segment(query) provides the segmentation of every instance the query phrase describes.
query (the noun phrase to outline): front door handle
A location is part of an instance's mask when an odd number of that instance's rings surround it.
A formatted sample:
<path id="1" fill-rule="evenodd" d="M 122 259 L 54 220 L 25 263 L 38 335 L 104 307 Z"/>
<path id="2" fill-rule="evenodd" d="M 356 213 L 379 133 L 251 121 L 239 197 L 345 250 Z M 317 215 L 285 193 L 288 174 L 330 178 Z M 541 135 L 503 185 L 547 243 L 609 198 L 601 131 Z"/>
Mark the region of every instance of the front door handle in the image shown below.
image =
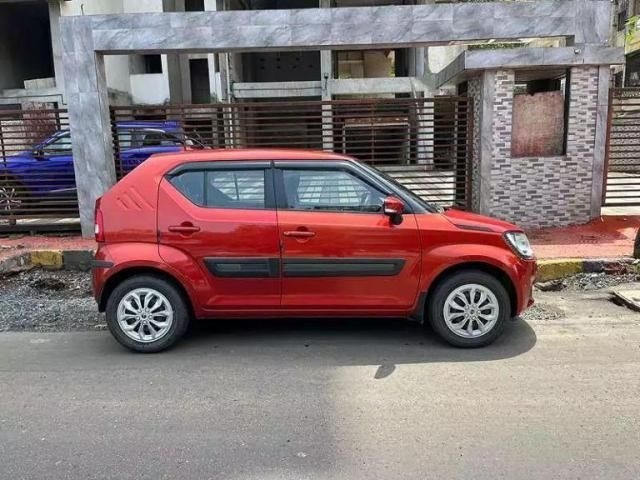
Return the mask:
<path id="1" fill-rule="evenodd" d="M 200 227 L 194 225 L 188 222 L 186 222 L 180 225 L 169 226 L 168 228 L 169 232 L 184 234 L 186 235 L 196 233 L 200 231 Z"/>
<path id="2" fill-rule="evenodd" d="M 284 237 L 303 238 L 310 238 L 315 236 L 315 232 L 307 231 L 298 230 L 294 231 L 287 231 L 283 232 Z"/>

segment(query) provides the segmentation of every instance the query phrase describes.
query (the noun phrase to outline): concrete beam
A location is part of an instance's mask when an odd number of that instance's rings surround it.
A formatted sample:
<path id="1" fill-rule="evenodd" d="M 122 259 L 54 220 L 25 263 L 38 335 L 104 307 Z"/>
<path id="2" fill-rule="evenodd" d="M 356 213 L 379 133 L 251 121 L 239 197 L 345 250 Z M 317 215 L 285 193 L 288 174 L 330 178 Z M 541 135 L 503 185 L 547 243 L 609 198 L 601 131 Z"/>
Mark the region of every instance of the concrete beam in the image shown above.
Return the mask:
<path id="1" fill-rule="evenodd" d="M 273 10 L 185 12 L 87 16 L 81 18 L 90 24 L 93 34 L 94 47 L 98 51 L 113 54 L 126 54 L 134 52 L 209 52 L 232 51 L 330 49 L 391 48 L 441 44 L 457 41 L 565 36 L 575 38 L 576 43 L 606 44 L 609 25 L 610 0 L 542 0 L 528 2 L 506 3 L 439 4 L 401 6 Z"/>
<path id="2" fill-rule="evenodd" d="M 595 45 L 554 48 L 526 48 L 483 50 L 469 50 L 464 52 L 440 72 L 436 76 L 436 83 L 438 87 L 470 72 L 481 70 L 488 70 L 501 68 L 514 69 L 526 69 L 540 67 L 566 67 L 586 65 L 620 65 L 625 63 L 624 48 Z"/>
<path id="3" fill-rule="evenodd" d="M 408 77 L 390 77 L 387 78 L 328 79 L 331 95 L 353 95 L 372 94 L 411 93 L 409 94 L 431 92 L 431 88 L 418 78 Z M 270 82 L 238 82 L 233 84 L 233 96 L 238 99 L 255 98 L 298 97 L 307 97 L 316 96 L 320 98 L 323 94 L 322 85 L 325 80 L 320 81 Z"/>
<path id="4" fill-rule="evenodd" d="M 261 98 L 278 98 L 301 97 L 320 97 L 322 94 L 322 81 L 293 81 L 291 82 L 237 82 L 233 84 L 233 96 L 238 99 Z"/>
<path id="5" fill-rule="evenodd" d="M 32 90 L 30 89 L 11 89 L 0 92 L 0 105 L 7 104 L 13 104 L 27 102 L 33 102 L 46 103 L 55 102 L 62 103 L 63 97 L 61 91 L 57 86 L 53 88 Z"/>
<path id="6" fill-rule="evenodd" d="M 331 83 L 331 91 L 333 95 L 381 94 L 390 93 L 408 93 L 413 94 L 418 93 L 431 92 L 432 89 L 421 80 L 414 77 L 391 77 L 387 78 L 368 78 L 346 79 L 334 79 Z"/>

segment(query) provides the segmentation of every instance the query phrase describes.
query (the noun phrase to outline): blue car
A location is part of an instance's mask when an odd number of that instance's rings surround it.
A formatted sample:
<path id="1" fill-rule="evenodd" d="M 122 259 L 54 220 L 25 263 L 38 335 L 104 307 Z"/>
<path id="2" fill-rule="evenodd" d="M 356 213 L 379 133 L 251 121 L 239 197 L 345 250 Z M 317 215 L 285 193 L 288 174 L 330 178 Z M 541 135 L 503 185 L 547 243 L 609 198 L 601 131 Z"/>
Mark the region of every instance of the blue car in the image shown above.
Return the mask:
<path id="1" fill-rule="evenodd" d="M 31 149 L 0 159 L 0 215 L 27 213 L 26 207 L 38 203 L 44 203 L 57 206 L 58 210 L 77 210 L 76 189 L 70 134 L 68 130 L 60 130 Z M 185 138 L 180 123 L 175 121 L 133 121 L 116 123 L 118 139 L 116 151 L 116 170 L 119 177 L 126 174 L 153 154 L 179 151 L 188 143 L 193 145 L 199 142 Z"/>

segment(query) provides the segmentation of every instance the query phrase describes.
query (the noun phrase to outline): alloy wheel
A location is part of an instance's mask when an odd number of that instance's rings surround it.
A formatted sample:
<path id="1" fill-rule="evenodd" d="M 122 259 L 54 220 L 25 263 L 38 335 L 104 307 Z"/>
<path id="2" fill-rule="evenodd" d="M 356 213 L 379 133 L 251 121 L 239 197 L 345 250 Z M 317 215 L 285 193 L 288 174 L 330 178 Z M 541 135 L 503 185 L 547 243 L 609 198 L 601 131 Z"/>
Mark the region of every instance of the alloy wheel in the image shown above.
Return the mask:
<path id="1" fill-rule="evenodd" d="M 165 336 L 169 331 L 173 323 L 174 312 L 169 300 L 159 291 L 149 288 L 137 288 L 127 293 L 120 301 L 117 310 L 117 322 L 123 333 L 137 342 L 148 343 L 154 342 Z"/>
<path id="2" fill-rule="evenodd" d="M 484 335 L 493 329 L 497 322 L 499 315 L 499 305 L 496 295 L 487 287 L 477 284 L 467 284 L 457 288 L 450 293 L 444 304 L 444 318 L 446 326 L 455 334 L 464 338 L 476 338 Z"/>

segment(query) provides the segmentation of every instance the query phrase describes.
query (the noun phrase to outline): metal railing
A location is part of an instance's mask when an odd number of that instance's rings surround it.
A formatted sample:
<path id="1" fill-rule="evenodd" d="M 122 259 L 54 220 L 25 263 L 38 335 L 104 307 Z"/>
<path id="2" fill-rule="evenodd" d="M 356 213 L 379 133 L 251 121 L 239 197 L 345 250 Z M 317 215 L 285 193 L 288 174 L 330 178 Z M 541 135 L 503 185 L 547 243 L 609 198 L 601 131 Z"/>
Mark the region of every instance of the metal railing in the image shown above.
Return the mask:
<path id="1" fill-rule="evenodd" d="M 603 193 L 603 206 L 635 206 L 640 205 L 640 88 L 621 88 L 611 90 L 610 94 L 605 175 Z"/>
<path id="2" fill-rule="evenodd" d="M 290 101 L 250 102 L 225 104 L 111 107 L 115 168 L 119 179 L 153 154 L 181 150 L 184 143 L 216 148 L 273 147 L 299 148 L 333 151 L 353 156 L 386 171 L 427 200 L 444 206 L 457 205 L 466 208 L 470 195 L 470 169 L 468 165 L 471 149 L 472 115 L 467 97 L 437 97 L 421 99 L 369 99 L 329 101 Z M 0 110 L 0 231 L 30 230 L 78 227 L 78 208 L 68 115 L 65 109 L 39 109 L 35 110 Z"/>
<path id="3" fill-rule="evenodd" d="M 111 114 L 117 174 L 121 177 L 136 165 L 135 154 L 142 158 L 152 151 L 171 151 L 179 142 L 196 143 L 212 148 L 282 147 L 333 151 L 350 155 L 384 170 L 415 190 L 427 200 L 444 206 L 455 205 L 466 207 L 468 203 L 470 182 L 468 163 L 471 141 L 471 106 L 466 97 L 437 97 L 420 99 L 364 99 L 360 100 L 261 102 L 222 104 L 112 107 Z"/>

